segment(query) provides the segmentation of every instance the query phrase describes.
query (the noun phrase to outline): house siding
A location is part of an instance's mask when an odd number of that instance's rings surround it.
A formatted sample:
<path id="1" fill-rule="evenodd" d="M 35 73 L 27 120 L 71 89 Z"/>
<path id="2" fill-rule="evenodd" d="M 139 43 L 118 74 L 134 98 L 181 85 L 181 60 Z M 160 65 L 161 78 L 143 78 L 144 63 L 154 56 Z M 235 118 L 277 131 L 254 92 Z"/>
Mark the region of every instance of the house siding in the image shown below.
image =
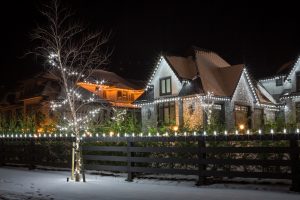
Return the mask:
<path id="1" fill-rule="evenodd" d="M 166 77 L 171 77 L 172 94 L 168 96 L 174 96 L 178 95 L 180 90 L 181 90 L 182 86 L 181 82 L 179 80 L 176 75 L 168 64 L 165 59 L 162 59 L 162 61 L 159 66 L 156 72 L 152 81 L 151 80 L 151 85 L 155 86 L 154 87 L 154 98 L 156 99 L 160 97 L 160 79 Z"/>
<path id="2" fill-rule="evenodd" d="M 233 96 L 231 102 L 226 104 L 227 108 L 225 108 L 226 118 L 230 118 L 232 119 L 228 119 L 229 123 L 227 126 L 228 129 L 232 129 L 235 128 L 235 118 L 234 109 L 235 105 L 238 105 L 249 106 L 251 114 L 254 110 L 254 97 L 252 96 L 252 92 L 249 86 L 244 73 L 241 76 L 241 77 L 238 84 Z M 253 126 L 253 117 L 251 117 L 252 122 L 251 123 Z"/>

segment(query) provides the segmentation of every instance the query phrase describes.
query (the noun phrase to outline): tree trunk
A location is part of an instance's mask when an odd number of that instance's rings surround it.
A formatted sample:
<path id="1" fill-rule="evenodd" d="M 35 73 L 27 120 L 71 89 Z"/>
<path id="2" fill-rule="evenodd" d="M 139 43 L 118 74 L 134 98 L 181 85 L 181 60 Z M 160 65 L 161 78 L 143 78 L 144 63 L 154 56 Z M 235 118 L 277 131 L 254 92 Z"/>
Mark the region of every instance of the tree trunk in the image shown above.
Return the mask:
<path id="1" fill-rule="evenodd" d="M 78 182 L 81 180 L 81 167 L 82 163 L 81 165 L 82 159 L 81 161 L 80 146 L 80 138 L 79 133 L 77 136 L 76 134 L 75 149 L 75 181 Z"/>

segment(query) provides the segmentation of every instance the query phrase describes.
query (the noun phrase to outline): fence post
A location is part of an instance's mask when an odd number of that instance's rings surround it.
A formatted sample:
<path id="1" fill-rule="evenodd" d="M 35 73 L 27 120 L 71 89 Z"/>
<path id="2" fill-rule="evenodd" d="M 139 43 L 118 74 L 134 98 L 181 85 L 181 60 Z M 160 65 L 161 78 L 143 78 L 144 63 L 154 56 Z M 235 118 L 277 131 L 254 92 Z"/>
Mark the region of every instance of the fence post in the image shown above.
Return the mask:
<path id="1" fill-rule="evenodd" d="M 290 189 L 290 190 L 300 192 L 300 170 L 299 163 L 300 165 L 299 154 L 299 149 L 298 140 L 294 139 L 293 139 L 291 140 L 290 141 L 290 157 L 292 164 L 291 163 L 292 181 L 292 185 Z"/>
<path id="2" fill-rule="evenodd" d="M 35 169 L 35 152 L 36 154 L 35 149 L 35 143 L 34 139 L 30 139 L 29 149 L 28 153 L 30 154 L 28 155 L 29 167 L 28 165 L 29 170 L 31 170 Z"/>
<path id="3" fill-rule="evenodd" d="M 204 185 L 206 181 L 206 178 L 204 174 L 203 176 L 203 171 L 207 170 L 206 169 L 206 165 L 202 162 L 206 159 L 206 153 L 202 152 L 202 150 L 201 149 L 206 147 L 206 144 L 204 138 L 202 139 L 199 137 L 197 141 L 198 145 L 197 158 L 198 156 L 198 180 L 196 184 L 197 186 Z"/>
<path id="4" fill-rule="evenodd" d="M 129 140 L 128 138 L 127 143 L 127 171 L 128 175 L 126 181 L 131 182 L 133 181 L 134 175 L 131 169 L 132 166 L 133 168 L 134 164 L 131 160 L 132 157 L 134 157 L 134 153 L 130 151 L 130 147 L 133 147 L 134 145 L 134 143 L 130 141 Z"/>

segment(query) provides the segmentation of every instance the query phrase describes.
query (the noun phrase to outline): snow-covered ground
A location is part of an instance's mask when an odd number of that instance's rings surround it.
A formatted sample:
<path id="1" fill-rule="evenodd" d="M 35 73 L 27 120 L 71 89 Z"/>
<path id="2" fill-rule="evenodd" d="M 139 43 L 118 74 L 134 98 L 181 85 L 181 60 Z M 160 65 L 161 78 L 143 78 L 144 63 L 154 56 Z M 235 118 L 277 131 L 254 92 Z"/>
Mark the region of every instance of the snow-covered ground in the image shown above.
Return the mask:
<path id="1" fill-rule="evenodd" d="M 36 170 L 30 171 L 20 168 L 6 168 L 0 168 L 0 200 L 13 200 L 26 199 L 37 200 L 70 199 L 75 200 L 79 199 L 92 200 L 97 199 L 106 200 L 136 200 L 147 199 L 151 200 L 168 199 L 172 200 L 187 199 L 191 200 L 196 199 L 215 200 L 219 199 L 226 200 L 287 200 L 300 200 L 300 194 L 289 192 L 288 187 L 276 186 L 278 187 L 249 184 L 216 184 L 208 186 L 196 187 L 193 181 L 163 181 L 155 179 L 137 179 L 133 182 L 128 182 L 124 181 L 124 177 L 103 176 L 87 174 L 87 183 L 66 182 L 67 178 L 70 174 L 63 171 L 52 171 Z"/>

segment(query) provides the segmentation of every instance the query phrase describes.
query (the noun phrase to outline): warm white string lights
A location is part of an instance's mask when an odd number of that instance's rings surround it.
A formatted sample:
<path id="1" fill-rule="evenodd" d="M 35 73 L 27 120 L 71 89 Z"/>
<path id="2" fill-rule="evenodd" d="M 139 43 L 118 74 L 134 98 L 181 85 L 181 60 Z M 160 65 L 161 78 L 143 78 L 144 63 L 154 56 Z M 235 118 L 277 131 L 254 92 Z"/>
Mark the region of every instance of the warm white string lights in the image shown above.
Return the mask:
<path id="1" fill-rule="evenodd" d="M 219 132 L 215 130 L 210 134 L 207 133 L 207 131 L 195 132 L 181 132 L 183 133 L 176 132 L 168 132 L 160 133 L 158 132 L 154 134 L 148 133 L 149 134 L 139 133 L 140 134 L 132 133 L 124 133 L 123 136 L 119 133 L 115 134 L 111 131 L 107 133 L 88 134 L 84 133 L 81 138 L 95 138 L 104 137 L 102 138 L 108 137 L 112 138 L 113 137 L 138 137 L 142 138 L 153 137 L 178 137 L 182 136 L 186 137 L 207 136 L 211 135 L 214 136 L 227 136 L 234 135 L 238 136 L 247 135 L 262 135 L 263 133 L 261 129 L 260 129 L 256 132 L 252 132 L 248 130 L 244 133 L 240 132 L 236 130 L 232 132 L 226 130 L 222 132 Z M 16 134 L 0 134 L 0 139 L 30 139 L 51 138 L 75 138 L 75 134 L 51 133 L 31 134 L 23 133 L 20 133 Z M 287 129 L 284 128 L 282 132 L 284 134 L 295 134 L 299 135 L 300 133 L 300 129 L 298 128 L 293 131 L 287 132 Z M 270 129 L 269 135 L 270 134 L 275 135 L 275 133 L 274 129 Z M 266 136 L 269 133 L 265 133 Z M 281 132 L 277 133 L 280 134 Z"/>

